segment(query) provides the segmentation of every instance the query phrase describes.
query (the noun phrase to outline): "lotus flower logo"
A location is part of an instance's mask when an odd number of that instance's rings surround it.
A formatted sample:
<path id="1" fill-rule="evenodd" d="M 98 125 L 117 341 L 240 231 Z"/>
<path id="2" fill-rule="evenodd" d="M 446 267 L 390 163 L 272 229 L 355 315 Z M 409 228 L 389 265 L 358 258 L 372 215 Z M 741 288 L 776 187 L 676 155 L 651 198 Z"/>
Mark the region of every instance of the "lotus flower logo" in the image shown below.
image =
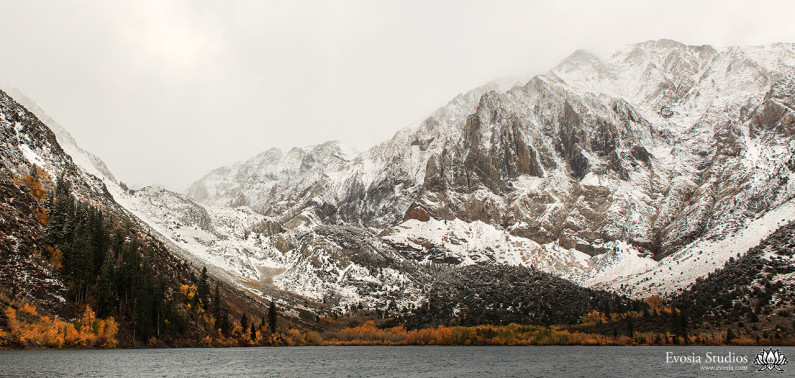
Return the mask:
<path id="1" fill-rule="evenodd" d="M 782 366 L 788 364 L 788 358 L 777 349 L 771 349 L 764 350 L 755 356 L 754 363 L 755 365 L 760 366 L 759 371 L 770 370 L 774 370 L 783 371 Z"/>

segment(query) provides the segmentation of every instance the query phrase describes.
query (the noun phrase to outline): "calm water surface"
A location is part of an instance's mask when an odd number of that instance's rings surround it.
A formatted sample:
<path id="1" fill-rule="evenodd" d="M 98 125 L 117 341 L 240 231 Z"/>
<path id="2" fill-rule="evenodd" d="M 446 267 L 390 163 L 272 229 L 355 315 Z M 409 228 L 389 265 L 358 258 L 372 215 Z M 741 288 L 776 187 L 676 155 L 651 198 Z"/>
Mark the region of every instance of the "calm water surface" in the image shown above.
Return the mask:
<path id="1" fill-rule="evenodd" d="M 181 349 L 0 351 L 0 376 L 300 376 L 338 376 L 342 377 L 405 376 L 457 377 L 464 376 L 514 376 L 523 377 L 562 376 L 571 377 L 662 376 L 679 377 L 702 376 L 795 376 L 795 361 L 783 367 L 785 372 L 758 372 L 752 361 L 762 347 L 578 347 L 553 346 L 549 347 L 316 347 Z M 748 363 L 708 363 L 704 361 L 708 352 L 715 355 L 747 356 Z M 701 356 L 702 363 L 666 363 L 666 351 L 678 356 Z M 703 366 L 729 366 L 740 371 L 715 371 L 703 370 Z M 795 359 L 795 347 L 781 347 L 781 351 L 791 360 Z"/>

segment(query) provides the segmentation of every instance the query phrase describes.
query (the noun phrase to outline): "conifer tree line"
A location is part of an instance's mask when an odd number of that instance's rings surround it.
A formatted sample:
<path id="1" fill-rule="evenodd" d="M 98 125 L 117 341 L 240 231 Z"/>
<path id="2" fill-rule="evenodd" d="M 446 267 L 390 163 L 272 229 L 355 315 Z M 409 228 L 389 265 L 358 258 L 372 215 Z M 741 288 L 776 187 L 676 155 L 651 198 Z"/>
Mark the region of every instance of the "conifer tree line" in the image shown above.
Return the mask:
<path id="1" fill-rule="evenodd" d="M 144 342 L 152 339 L 200 338 L 208 333 L 226 337 L 233 336 L 236 322 L 230 316 L 230 310 L 222 299 L 221 288 L 218 282 L 211 291 L 207 269 L 203 268 L 198 278 L 191 272 L 189 278 L 175 281 L 162 275 L 163 270 L 171 271 L 175 268 L 156 259 L 155 247 L 138 239 L 131 225 L 118 221 L 100 209 L 75 199 L 71 184 L 61 176 L 56 182 L 55 188 L 44 202 L 48 217 L 44 238 L 52 248 L 52 259 L 68 287 L 68 302 L 76 312 L 88 305 L 96 309 L 97 317 L 115 316 L 132 330 L 133 337 Z M 277 309 L 273 301 L 269 308 L 266 328 L 264 315 L 259 331 L 269 330 L 271 334 L 276 333 Z M 256 323 L 244 313 L 240 321 L 243 330 L 253 341 L 258 338 Z M 179 291 L 186 289 L 187 308 L 178 308 L 174 300 Z M 214 322 L 207 322 L 204 313 L 211 313 Z M 178 291 L 174 288 L 188 280 Z"/>
<path id="2" fill-rule="evenodd" d="M 197 291 L 197 295 L 194 300 L 196 304 L 205 303 L 212 303 L 212 314 L 215 321 L 212 329 L 220 331 L 220 335 L 227 337 L 233 336 L 233 325 L 229 315 L 229 310 L 221 299 L 219 286 L 217 283 L 212 296 L 212 300 L 208 302 L 209 296 L 209 286 L 207 283 L 207 269 L 204 267 L 200 276 Z M 244 312 L 240 319 L 241 334 L 248 334 L 251 342 L 255 342 L 260 338 L 266 335 L 266 330 L 272 335 L 277 332 L 277 325 L 278 311 L 274 300 L 272 298 L 267 314 L 267 324 L 265 315 L 261 318 L 261 322 L 258 325 L 253 317 L 249 318 L 248 314 Z"/>
<path id="3" fill-rule="evenodd" d="M 183 335 L 187 327 L 187 319 L 176 310 L 172 301 L 167 300 L 166 282 L 153 271 L 153 261 L 147 251 L 150 247 L 140 242 L 130 230 L 130 226 L 114 224 L 113 219 L 98 208 L 76 200 L 71 192 L 71 184 L 63 178 L 58 178 L 54 192 L 48 196 L 46 202 L 49 218 L 45 232 L 45 239 L 53 248 L 54 266 L 60 270 L 69 290 L 68 299 L 76 311 L 88 305 L 96 309 L 97 316 L 103 318 L 113 315 L 132 323 L 133 337 L 145 341 L 152 337 L 177 337 Z"/>

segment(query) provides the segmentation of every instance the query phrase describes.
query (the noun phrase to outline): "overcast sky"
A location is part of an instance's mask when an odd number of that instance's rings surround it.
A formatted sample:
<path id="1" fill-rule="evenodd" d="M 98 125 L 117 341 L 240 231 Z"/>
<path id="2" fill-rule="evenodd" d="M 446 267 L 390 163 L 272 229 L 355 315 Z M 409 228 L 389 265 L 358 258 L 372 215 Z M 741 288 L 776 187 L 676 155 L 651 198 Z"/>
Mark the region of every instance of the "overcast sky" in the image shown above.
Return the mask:
<path id="1" fill-rule="evenodd" d="M 456 95 L 499 77 L 543 73 L 578 48 L 605 56 L 623 45 L 652 39 L 669 38 L 690 44 L 737 45 L 795 42 L 795 1 L 769 1 L 618 1 L 330 1 L 70 1 L 0 0 L 0 82 L 19 88 L 74 136 L 81 146 L 101 157 L 118 178 L 132 184 L 159 184 L 180 190 L 215 167 L 248 158 L 270 147 L 286 148 L 337 140 L 363 150 L 391 136 L 397 130 L 418 121 Z"/>

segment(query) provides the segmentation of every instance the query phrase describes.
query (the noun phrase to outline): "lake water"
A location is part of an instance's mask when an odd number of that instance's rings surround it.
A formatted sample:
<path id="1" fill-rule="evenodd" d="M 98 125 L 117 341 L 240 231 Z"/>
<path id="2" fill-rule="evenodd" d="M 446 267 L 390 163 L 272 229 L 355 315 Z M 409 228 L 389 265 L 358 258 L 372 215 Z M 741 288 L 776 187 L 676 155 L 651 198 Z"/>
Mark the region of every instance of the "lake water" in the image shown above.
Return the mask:
<path id="1" fill-rule="evenodd" d="M 667 376 L 671 377 L 760 375 L 783 376 L 778 372 L 758 372 L 752 361 L 763 347 L 610 347 L 550 346 L 546 347 L 313 347 L 181 349 L 0 351 L 0 376 L 257 376 L 341 376 L 345 377 L 402 376 L 518 376 L 522 377 L 551 376 L 582 377 L 607 376 Z M 707 356 L 730 356 L 735 360 L 744 356 L 748 363 L 706 363 Z M 697 356 L 701 358 L 701 363 L 683 363 L 666 362 L 666 352 L 672 352 L 668 360 L 676 356 Z M 795 347 L 779 347 L 790 360 L 795 359 Z M 785 376 L 795 376 L 795 362 L 783 366 Z M 722 369 L 748 369 L 738 371 L 708 370 L 710 366 Z"/>

